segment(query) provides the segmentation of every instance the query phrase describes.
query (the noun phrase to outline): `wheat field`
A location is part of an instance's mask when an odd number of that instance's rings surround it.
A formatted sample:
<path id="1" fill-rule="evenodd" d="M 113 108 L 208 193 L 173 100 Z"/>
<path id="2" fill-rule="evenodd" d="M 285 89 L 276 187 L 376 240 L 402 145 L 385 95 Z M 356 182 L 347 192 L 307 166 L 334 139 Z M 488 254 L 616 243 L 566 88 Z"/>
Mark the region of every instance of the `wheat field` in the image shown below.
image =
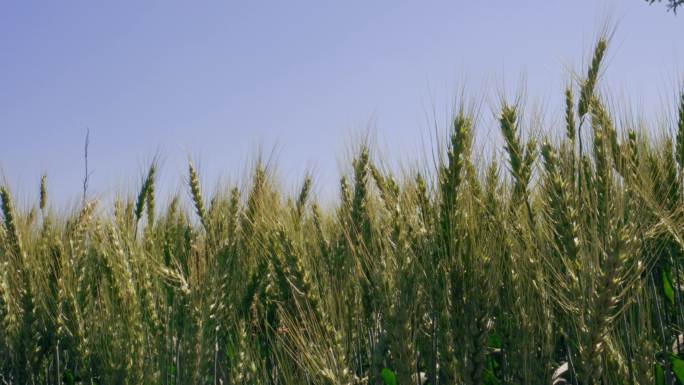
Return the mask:
<path id="1" fill-rule="evenodd" d="M 336 204 L 321 206 L 312 196 L 312 177 L 305 178 L 295 197 L 283 192 L 264 163 L 256 163 L 248 184 L 205 196 L 196 169 L 189 163 L 185 189 L 191 199 L 174 198 L 162 207 L 155 204 L 156 163 L 151 165 L 136 196 L 122 197 L 109 206 L 90 198 L 71 213 L 57 215 L 49 200 L 49 178 L 40 179 L 39 202 L 20 211 L 7 185 L 1 187 L 2 221 L 0 228 L 0 382 L 4 384 L 402 384 L 684 384 L 684 317 L 682 290 L 684 251 L 684 94 L 667 109 L 676 111 L 662 136 L 614 113 L 598 84 L 608 41 L 599 38 L 587 69 L 565 91 L 564 133 L 555 139 L 528 132 L 520 105 L 502 101 L 496 119 L 504 141 L 503 156 L 486 161 L 472 155 L 473 134 L 481 123 L 468 107 L 456 111 L 445 148 L 437 149 L 434 168 L 396 175 L 376 163 L 368 146 L 359 146 L 348 173 L 341 178 Z"/>

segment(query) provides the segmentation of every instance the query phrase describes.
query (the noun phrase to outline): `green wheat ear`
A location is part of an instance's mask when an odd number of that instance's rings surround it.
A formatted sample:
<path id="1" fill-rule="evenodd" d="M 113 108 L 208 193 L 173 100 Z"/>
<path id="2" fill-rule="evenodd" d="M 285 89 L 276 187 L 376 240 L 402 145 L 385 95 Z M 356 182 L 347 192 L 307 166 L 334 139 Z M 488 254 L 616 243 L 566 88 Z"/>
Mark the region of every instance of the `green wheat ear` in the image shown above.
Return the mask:
<path id="1" fill-rule="evenodd" d="M 505 148 L 508 153 L 512 172 L 517 176 L 522 169 L 522 150 L 517 132 L 517 114 L 514 106 L 504 105 L 502 108 L 500 119 L 500 126 L 505 140 L 506 146 Z"/>
<path id="2" fill-rule="evenodd" d="M 679 164 L 680 168 L 684 168 L 684 90 L 680 97 L 680 102 L 678 108 L 678 117 L 676 139 L 676 149 L 675 147 L 677 163 Z"/>
<path id="3" fill-rule="evenodd" d="M 148 226 L 152 226 L 154 224 L 155 212 L 155 182 L 156 166 L 153 164 L 150 168 L 148 175 L 149 185 L 147 190 L 146 199 L 146 210 L 147 214 Z"/>
<path id="4" fill-rule="evenodd" d="M 200 183 L 198 175 L 192 163 L 190 162 L 188 167 L 189 171 L 189 184 L 194 205 L 198 216 L 202 224 L 206 228 L 204 229 L 208 228 L 207 223 L 204 202 L 202 195 Z"/>
<path id="5" fill-rule="evenodd" d="M 587 76 L 581 86 L 580 98 L 578 104 L 578 112 L 581 117 L 587 114 L 593 97 L 602 59 L 604 55 L 607 46 L 607 42 L 603 37 L 598 42 L 595 48 L 593 58 L 588 70 Z"/>
<path id="6" fill-rule="evenodd" d="M 142 212 L 144 208 L 145 201 L 149 198 L 149 193 L 151 188 L 153 188 L 154 179 L 156 171 L 156 167 L 153 163 L 149 169 L 148 173 L 143 183 L 140 191 L 138 195 L 136 200 L 134 213 L 136 221 L 140 220 L 142 216 Z"/>
<path id="7" fill-rule="evenodd" d="M 341 204 L 341 208 L 345 211 L 350 210 L 351 206 L 351 195 L 350 188 L 347 176 L 343 175 L 340 179 L 340 188 Z"/>
<path id="8" fill-rule="evenodd" d="M 304 180 L 298 197 L 296 205 L 297 217 L 301 218 L 303 214 L 304 206 L 305 206 L 310 193 L 312 183 L 312 179 L 308 174 Z"/>
<path id="9" fill-rule="evenodd" d="M 44 212 L 46 207 L 47 201 L 47 177 L 46 175 L 42 175 L 40 182 L 40 194 L 39 207 L 42 212 Z"/>
<path id="10" fill-rule="evenodd" d="M 453 131 L 451 137 L 451 145 L 448 154 L 449 165 L 448 168 L 448 188 L 452 190 L 458 188 L 463 178 L 463 171 L 465 160 L 469 154 L 470 148 L 472 121 L 469 117 L 465 116 L 463 113 L 459 113 L 453 124 Z"/>
<path id="11" fill-rule="evenodd" d="M 2 210 L 4 218 L 4 222 L 7 233 L 13 252 L 15 252 L 17 256 L 23 256 L 21 243 L 17 227 L 15 212 L 11 196 L 6 187 L 0 185 L 0 198 L 2 205 Z"/>
<path id="12" fill-rule="evenodd" d="M 565 111 L 566 136 L 572 145 L 574 145 L 576 138 L 576 127 L 574 111 L 574 100 L 573 96 L 572 87 L 568 86 L 565 92 L 565 102 L 566 106 Z"/>
<path id="13" fill-rule="evenodd" d="M 368 188 L 369 160 L 369 155 L 368 148 L 364 146 L 361 150 L 360 154 L 354 165 L 354 192 L 351 204 L 351 219 L 353 223 L 359 226 L 358 228 L 361 233 L 367 235 L 369 218 L 368 215 L 367 205 L 368 201 Z"/>
<path id="14" fill-rule="evenodd" d="M 505 143 L 505 148 L 509 157 L 510 169 L 515 181 L 514 195 L 518 198 L 523 198 L 526 194 L 530 176 L 532 163 L 534 162 L 534 155 L 536 151 L 536 143 L 532 137 L 524 149 L 518 131 L 518 119 L 516 107 L 511 105 L 503 105 L 499 121 Z"/>

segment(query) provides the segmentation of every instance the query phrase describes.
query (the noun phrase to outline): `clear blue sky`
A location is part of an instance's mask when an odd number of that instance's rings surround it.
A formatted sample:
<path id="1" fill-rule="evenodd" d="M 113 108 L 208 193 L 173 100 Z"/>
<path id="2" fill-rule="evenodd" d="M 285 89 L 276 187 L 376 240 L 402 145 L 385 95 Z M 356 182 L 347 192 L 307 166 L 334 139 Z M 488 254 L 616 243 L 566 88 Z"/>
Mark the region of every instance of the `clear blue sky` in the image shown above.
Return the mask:
<path id="1" fill-rule="evenodd" d="M 369 127 L 380 148 L 396 160 L 419 159 L 431 134 L 431 118 L 444 118 L 464 81 L 469 92 L 485 99 L 484 115 L 491 115 L 490 104 L 503 89 L 516 90 L 524 82 L 530 104 L 541 103 L 552 123 L 571 69 L 580 70 L 607 14 L 618 27 L 607 56 L 609 65 L 604 79 L 619 96 L 649 113 L 671 109 L 678 81 L 684 76 L 684 14 L 675 16 L 662 5 L 648 6 L 643 0 L 433 1 L 144 1 L 0 1 L 0 170 L 25 205 L 35 198 L 40 174 L 47 173 L 52 197 L 62 203 L 79 198 L 83 174 L 82 147 L 87 127 L 91 133 L 90 162 L 92 195 L 105 196 L 118 189 L 135 190 L 144 169 L 155 154 L 161 155 L 163 191 L 175 190 L 190 155 L 198 164 L 208 190 L 218 181 L 239 181 L 260 147 L 267 157 L 274 148 L 279 174 L 290 192 L 307 169 L 314 171 L 319 194 L 336 193 L 340 160 Z M 482 126 L 479 138 L 499 132 Z"/>

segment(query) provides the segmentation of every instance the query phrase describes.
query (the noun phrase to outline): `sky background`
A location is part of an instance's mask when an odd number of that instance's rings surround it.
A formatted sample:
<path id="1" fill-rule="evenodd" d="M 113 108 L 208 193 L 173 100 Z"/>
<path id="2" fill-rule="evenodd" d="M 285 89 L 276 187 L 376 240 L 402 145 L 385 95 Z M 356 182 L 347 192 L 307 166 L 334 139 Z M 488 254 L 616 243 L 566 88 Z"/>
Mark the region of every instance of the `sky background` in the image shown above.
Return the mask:
<path id="1" fill-rule="evenodd" d="M 316 193 L 324 198 L 336 196 L 339 174 L 352 146 L 368 134 L 378 151 L 394 163 L 412 164 L 429 153 L 436 128 L 444 134 L 456 95 L 463 89 L 481 104 L 478 143 L 498 142 L 499 133 L 490 121 L 502 92 L 511 99 L 524 88 L 529 110 L 542 110 L 549 131 L 557 124 L 564 89 L 574 70 L 582 72 L 596 37 L 607 19 L 617 28 L 607 52 L 607 67 L 601 81 L 620 102 L 631 105 L 636 116 L 663 117 L 674 108 L 677 88 L 684 76 L 684 12 L 676 17 L 661 4 L 649 6 L 643 0 L 433 1 L 110 1 L 0 1 L 0 172 L 22 204 L 32 204 L 37 196 L 40 175 L 46 172 L 52 202 L 62 206 L 79 200 L 83 175 L 83 144 L 86 130 L 90 129 L 90 195 L 109 198 L 116 191 L 134 193 L 150 161 L 157 154 L 161 165 L 160 191 L 187 194 L 182 184 L 189 156 L 199 167 L 206 191 L 220 183 L 241 182 L 259 152 L 274 163 L 286 191 L 295 191 L 306 171 L 314 172 Z"/>

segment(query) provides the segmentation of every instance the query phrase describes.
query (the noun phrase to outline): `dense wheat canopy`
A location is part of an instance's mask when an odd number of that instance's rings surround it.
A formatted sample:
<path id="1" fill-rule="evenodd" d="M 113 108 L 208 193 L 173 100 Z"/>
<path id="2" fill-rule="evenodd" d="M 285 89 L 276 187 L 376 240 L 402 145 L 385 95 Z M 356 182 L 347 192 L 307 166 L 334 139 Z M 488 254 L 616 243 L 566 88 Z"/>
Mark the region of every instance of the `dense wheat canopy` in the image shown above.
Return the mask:
<path id="1" fill-rule="evenodd" d="M 467 107 L 456 111 L 445 148 L 435 149 L 435 167 L 399 175 L 379 165 L 370 146 L 359 145 L 348 173 L 341 178 L 336 205 L 320 205 L 312 194 L 313 176 L 307 175 L 293 197 L 281 191 L 269 167 L 257 162 L 246 187 L 236 186 L 206 197 L 197 169 L 190 162 L 185 176 L 188 205 L 179 196 L 168 201 L 155 199 L 158 164 L 151 164 L 135 196 L 121 197 L 112 206 L 88 197 L 73 213 L 57 215 L 50 202 L 50 175 L 40 178 L 39 202 L 25 210 L 16 205 L 9 185 L 0 188 L 2 223 L 0 230 L 0 382 L 10 384 L 493 384 L 684 384 L 684 314 L 682 303 L 684 240 L 684 94 L 672 102 L 670 134 L 660 138 L 616 114 L 600 80 L 608 41 L 601 37 L 582 76 L 564 90 L 563 134 L 547 136 L 530 132 L 523 109 L 515 100 L 502 100 L 495 121 L 503 137 L 503 156 L 486 161 L 473 155 L 473 135 L 482 123 Z"/>

